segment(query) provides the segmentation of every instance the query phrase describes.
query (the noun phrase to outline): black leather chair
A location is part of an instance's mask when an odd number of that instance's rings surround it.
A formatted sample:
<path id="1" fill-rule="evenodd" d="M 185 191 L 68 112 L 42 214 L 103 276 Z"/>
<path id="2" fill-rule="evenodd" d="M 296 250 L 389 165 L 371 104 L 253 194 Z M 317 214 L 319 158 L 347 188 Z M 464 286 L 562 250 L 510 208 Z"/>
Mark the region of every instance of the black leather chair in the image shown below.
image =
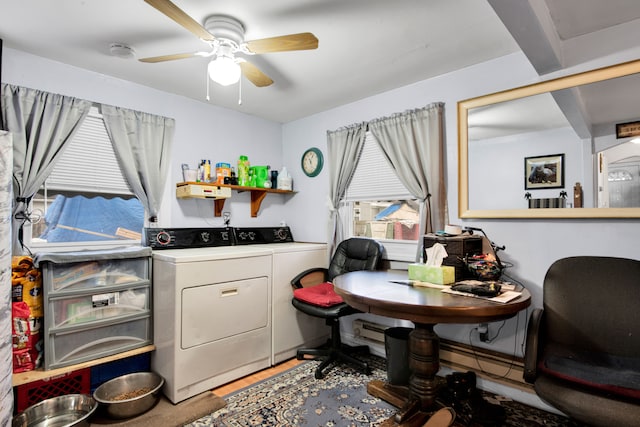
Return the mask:
<path id="1" fill-rule="evenodd" d="M 297 299 L 294 292 L 292 303 L 295 308 L 309 315 L 326 319 L 326 324 L 331 327 L 331 335 L 327 346 L 315 349 L 298 349 L 297 354 L 297 360 L 310 359 L 319 359 L 323 360 L 315 372 L 315 378 L 319 379 L 324 377 L 325 369 L 335 362 L 339 361 L 353 364 L 366 374 L 370 374 L 370 369 L 367 363 L 350 355 L 355 352 L 368 352 L 368 346 L 353 347 L 341 343 L 339 318 L 359 312 L 359 311 L 343 302 L 328 306 L 320 306 Z M 315 268 L 307 270 L 295 277 L 291 282 L 294 289 L 309 288 L 325 282 L 331 282 L 336 276 L 352 271 L 376 269 L 382 256 L 383 249 L 382 245 L 373 239 L 361 238 L 350 238 L 340 243 L 336 249 L 328 268 Z"/>
<path id="2" fill-rule="evenodd" d="M 640 261 L 613 257 L 578 256 L 558 260 L 549 267 L 544 280 L 543 308 L 534 310 L 530 317 L 526 339 L 524 379 L 533 385 L 540 398 L 572 418 L 592 426 L 640 426 L 640 316 Z"/>

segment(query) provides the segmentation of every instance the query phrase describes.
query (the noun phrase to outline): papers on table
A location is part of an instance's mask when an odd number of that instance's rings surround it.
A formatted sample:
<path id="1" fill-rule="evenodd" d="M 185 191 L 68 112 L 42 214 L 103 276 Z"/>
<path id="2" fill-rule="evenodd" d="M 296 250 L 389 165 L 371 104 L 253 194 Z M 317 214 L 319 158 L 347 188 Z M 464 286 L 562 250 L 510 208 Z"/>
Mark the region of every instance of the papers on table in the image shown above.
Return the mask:
<path id="1" fill-rule="evenodd" d="M 414 280 L 392 280 L 389 282 L 416 287 L 422 287 L 439 289 L 443 292 L 456 295 L 475 298 L 479 298 L 490 301 L 501 303 L 506 303 L 515 299 L 521 296 L 521 292 L 515 291 L 515 285 L 508 282 L 498 282 L 501 286 L 501 293 L 494 297 L 488 297 L 465 292 L 456 291 L 451 289 L 451 285 L 442 285 Z M 484 283 L 484 282 L 473 280 L 466 280 L 458 283 Z"/>
<path id="2" fill-rule="evenodd" d="M 426 282 L 414 280 L 392 280 L 389 282 L 394 283 L 401 284 L 410 286 L 421 287 L 426 287 L 430 288 L 443 289 L 450 288 L 450 285 L 443 285 Z"/>
<path id="3" fill-rule="evenodd" d="M 496 283 L 500 285 L 501 292 L 497 296 L 491 297 L 477 295 L 467 292 L 456 291 L 450 288 L 441 290 L 444 292 L 462 296 L 472 297 L 502 303 L 506 303 L 515 299 L 521 295 L 521 292 L 515 291 L 515 285 L 508 282 L 496 281 Z M 463 283 L 472 285 L 475 284 L 482 284 L 487 282 L 485 282 L 474 280 L 467 280 L 456 283 Z"/>
<path id="4" fill-rule="evenodd" d="M 497 302 L 502 303 L 506 303 L 515 299 L 521 296 L 521 292 L 511 291 L 503 291 L 498 295 L 494 297 L 489 297 L 481 296 L 469 293 L 456 291 L 449 289 L 442 289 L 442 292 L 463 296 L 467 297 L 480 298 L 485 300 Z"/>

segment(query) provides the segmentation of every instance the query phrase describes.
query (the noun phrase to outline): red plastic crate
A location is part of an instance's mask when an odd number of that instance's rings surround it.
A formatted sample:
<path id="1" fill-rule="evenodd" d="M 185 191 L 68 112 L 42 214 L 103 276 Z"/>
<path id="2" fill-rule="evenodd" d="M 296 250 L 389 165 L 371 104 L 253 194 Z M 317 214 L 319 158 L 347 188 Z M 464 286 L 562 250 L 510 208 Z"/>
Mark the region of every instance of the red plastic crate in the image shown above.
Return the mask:
<path id="1" fill-rule="evenodd" d="M 90 368 L 85 368 L 79 370 L 42 380 L 38 380 L 33 382 L 21 385 L 15 387 L 15 413 L 20 413 L 29 407 L 47 399 L 67 394 L 90 394 Z"/>
<path id="2" fill-rule="evenodd" d="M 419 234 L 419 224 L 413 224 L 410 226 L 405 225 L 399 222 L 394 222 L 394 239 L 399 240 L 418 240 Z"/>

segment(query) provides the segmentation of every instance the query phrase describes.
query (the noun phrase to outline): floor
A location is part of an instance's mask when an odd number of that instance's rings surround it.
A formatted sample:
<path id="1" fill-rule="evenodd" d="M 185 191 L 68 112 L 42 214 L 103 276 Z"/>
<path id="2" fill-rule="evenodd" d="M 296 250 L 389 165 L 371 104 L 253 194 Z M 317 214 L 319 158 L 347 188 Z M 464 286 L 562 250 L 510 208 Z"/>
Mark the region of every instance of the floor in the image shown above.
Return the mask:
<path id="1" fill-rule="evenodd" d="M 217 396 L 223 397 L 253 385 L 292 368 L 304 362 L 293 358 L 277 365 L 252 374 L 221 386 L 212 390 Z M 558 416 L 554 414 L 544 414 L 549 415 L 549 419 L 539 415 L 537 411 L 532 412 L 530 408 L 519 404 L 515 406 L 515 402 L 511 405 L 506 405 L 510 408 L 508 416 L 512 422 L 505 425 L 517 426 L 526 425 L 537 426 L 541 425 L 559 427 L 578 427 L 580 424 L 565 420 L 558 421 Z M 208 426 L 217 424 L 211 424 L 208 420 L 209 424 L 201 424 Z"/>
<path id="2" fill-rule="evenodd" d="M 249 386 L 294 367 L 303 362 L 293 358 L 272 367 L 264 369 L 255 373 L 226 384 L 212 390 L 217 396 L 223 397 L 226 395 Z"/>

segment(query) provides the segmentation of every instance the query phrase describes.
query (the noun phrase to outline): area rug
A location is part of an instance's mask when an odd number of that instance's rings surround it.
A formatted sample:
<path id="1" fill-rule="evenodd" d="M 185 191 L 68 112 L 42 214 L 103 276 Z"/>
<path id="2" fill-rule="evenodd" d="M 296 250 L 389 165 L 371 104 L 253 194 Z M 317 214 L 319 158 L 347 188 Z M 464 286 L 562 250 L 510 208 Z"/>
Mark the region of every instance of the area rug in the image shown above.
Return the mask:
<path id="1" fill-rule="evenodd" d="M 188 427 L 256 427 L 261 426 L 282 427 L 286 426 L 335 427 L 370 427 L 380 426 L 398 410 L 394 406 L 368 394 L 366 390 L 367 383 L 373 379 L 386 380 L 385 359 L 375 356 L 368 356 L 367 360 L 373 368 L 373 374 L 368 377 L 343 364 L 330 370 L 323 380 L 314 379 L 314 371 L 318 363 L 314 361 L 306 362 L 282 373 L 224 397 L 227 402 L 227 406 L 188 425 Z M 499 396 L 483 393 L 485 398 L 493 403 L 498 403 L 505 408 L 506 420 L 500 425 L 511 427 L 535 426 L 556 427 L 579 427 L 580 425 L 564 417 L 549 413 Z M 455 423 L 458 426 L 466 424 Z"/>
<path id="2" fill-rule="evenodd" d="M 147 412 L 136 417 L 123 420 L 116 420 L 110 419 L 99 412 L 91 419 L 91 427 L 105 426 L 114 427 L 126 426 L 129 427 L 177 427 L 190 423 L 216 411 L 225 406 L 225 400 L 209 391 L 207 391 L 174 405 L 166 397 L 162 396 L 154 407 Z"/>
<path id="3" fill-rule="evenodd" d="M 259 383 L 224 397 L 227 402 L 226 407 L 191 424 L 192 427 L 214 426 L 219 427 L 262 426 L 266 427 L 301 426 L 333 426 L 337 427 L 350 426 L 356 427 L 377 426 L 395 413 L 397 409 L 388 403 L 367 394 L 366 385 L 372 379 L 386 379 L 385 360 L 374 356 L 369 362 L 374 370 L 371 376 L 364 375 L 345 365 L 341 365 L 330 370 L 323 380 L 315 380 L 314 371 L 319 362 L 309 361 Z"/>

